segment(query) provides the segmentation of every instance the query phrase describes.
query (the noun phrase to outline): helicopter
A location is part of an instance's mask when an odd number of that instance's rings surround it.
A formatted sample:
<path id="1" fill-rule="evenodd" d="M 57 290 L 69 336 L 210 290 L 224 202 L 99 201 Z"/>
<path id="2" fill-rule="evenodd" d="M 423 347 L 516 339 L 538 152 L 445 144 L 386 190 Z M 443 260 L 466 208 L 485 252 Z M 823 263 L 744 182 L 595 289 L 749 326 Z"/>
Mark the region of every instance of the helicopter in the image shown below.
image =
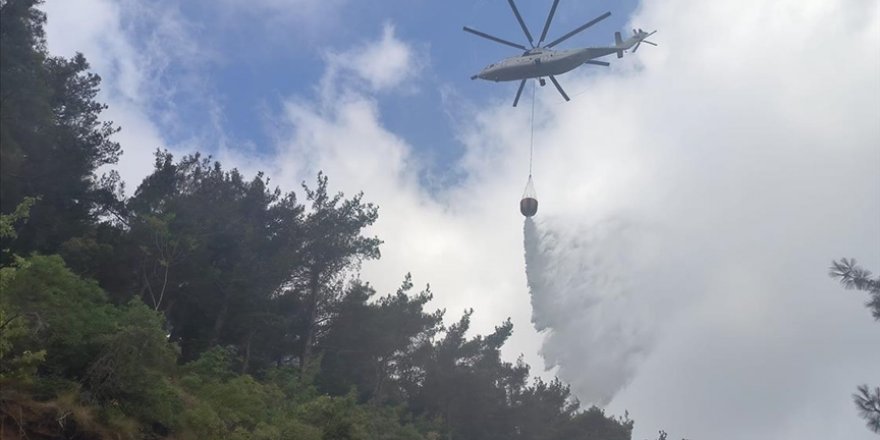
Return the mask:
<path id="1" fill-rule="evenodd" d="M 507 58 L 489 65 L 477 74 L 472 76 L 472 80 L 480 79 L 494 81 L 520 81 L 513 104 L 516 108 L 527 79 L 537 78 L 541 86 L 546 85 L 544 77 L 548 77 L 558 91 L 566 101 L 571 100 L 554 76 L 568 72 L 584 64 L 607 66 L 611 63 L 595 59 L 616 53 L 618 58 L 623 58 L 623 52 L 632 48 L 632 53 L 636 52 L 641 43 L 657 46 L 658 44 L 645 40 L 657 31 L 646 32 L 641 29 L 633 29 L 633 35 L 624 41 L 620 32 L 615 32 L 615 45 L 605 47 L 591 47 L 562 50 L 550 49 L 558 44 L 609 17 L 611 13 L 607 12 L 558 38 L 544 45 L 545 39 L 560 0 L 554 0 L 537 44 L 534 41 L 513 0 L 507 0 L 531 47 L 526 46 L 502 39 L 466 26 L 462 30 L 505 45 L 524 50 L 521 55 Z"/>

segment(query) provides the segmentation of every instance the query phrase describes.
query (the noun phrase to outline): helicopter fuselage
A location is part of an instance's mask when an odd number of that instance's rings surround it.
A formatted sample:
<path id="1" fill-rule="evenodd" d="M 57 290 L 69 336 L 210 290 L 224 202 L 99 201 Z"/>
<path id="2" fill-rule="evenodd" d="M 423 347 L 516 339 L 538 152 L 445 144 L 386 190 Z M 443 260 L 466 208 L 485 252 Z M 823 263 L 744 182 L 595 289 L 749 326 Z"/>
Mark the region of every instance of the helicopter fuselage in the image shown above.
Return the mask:
<path id="1" fill-rule="evenodd" d="M 565 73 L 582 65 L 587 61 L 615 53 L 621 49 L 616 47 L 592 47 L 563 50 L 540 49 L 529 51 L 520 56 L 506 58 L 496 63 L 491 64 L 471 79 L 481 79 L 493 81 L 514 81 L 532 78 L 538 78 Z"/>
<path id="2" fill-rule="evenodd" d="M 562 50 L 550 49 L 610 16 L 611 12 L 606 12 L 558 38 L 545 44 L 545 39 L 560 0 L 554 0 L 537 43 L 522 18 L 513 0 L 507 0 L 527 40 L 530 47 L 497 37 L 464 25 L 463 30 L 483 38 L 524 51 L 518 56 L 506 58 L 496 63 L 491 64 L 475 75 L 471 76 L 471 80 L 480 79 L 498 82 L 503 81 L 520 81 L 513 104 L 516 107 L 527 80 L 537 78 L 541 86 L 545 85 L 544 77 L 548 78 L 566 102 L 570 100 L 555 76 L 568 72 L 584 64 L 611 66 L 608 62 L 595 60 L 598 58 L 616 53 L 617 58 L 622 58 L 625 51 L 631 49 L 634 54 L 641 43 L 657 46 L 646 39 L 657 31 L 646 32 L 641 29 L 633 29 L 633 35 L 624 41 L 620 32 L 614 32 L 614 45 L 603 47 L 591 47 Z"/>

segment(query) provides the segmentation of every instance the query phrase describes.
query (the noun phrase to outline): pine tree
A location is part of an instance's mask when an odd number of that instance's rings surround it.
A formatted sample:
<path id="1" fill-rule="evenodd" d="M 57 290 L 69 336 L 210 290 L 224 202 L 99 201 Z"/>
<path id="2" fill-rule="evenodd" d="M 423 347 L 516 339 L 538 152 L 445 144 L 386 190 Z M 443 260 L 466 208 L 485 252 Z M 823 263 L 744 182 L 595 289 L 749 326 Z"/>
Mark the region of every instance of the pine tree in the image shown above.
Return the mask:
<path id="1" fill-rule="evenodd" d="M 880 277 L 872 278 L 872 273 L 859 266 L 855 259 L 842 258 L 839 262 L 834 260 L 829 270 L 829 276 L 838 280 L 845 288 L 868 292 L 870 298 L 865 306 L 870 309 L 875 320 L 880 321 Z M 866 420 L 867 427 L 874 432 L 880 433 L 880 387 L 876 387 L 872 390 L 866 385 L 861 385 L 853 396 L 854 401 L 861 417 Z"/>
<path id="2" fill-rule="evenodd" d="M 47 17 L 35 7 L 39 2 L 35 0 L 7 0 L 0 5 L 0 116 L 0 211 L 9 213 L 27 197 L 40 197 L 31 212 L 31 220 L 18 233 L 21 238 L 13 248 L 22 255 L 34 250 L 48 253 L 57 251 L 61 244 L 71 238 L 83 235 L 95 221 L 97 210 L 111 198 L 118 178 L 111 176 L 103 180 L 96 175 L 98 167 L 116 162 L 120 153 L 120 145 L 110 139 L 118 130 L 109 122 L 101 122 L 99 116 L 106 106 L 96 101 L 100 79 L 98 75 L 88 72 L 89 65 L 80 53 L 70 59 L 49 56 L 46 50 L 43 26 Z"/>
<path id="3" fill-rule="evenodd" d="M 305 331 L 300 359 L 302 368 L 307 368 L 312 359 L 316 341 L 333 306 L 338 301 L 345 283 L 345 277 L 353 272 L 363 260 L 380 258 L 380 240 L 375 237 L 366 237 L 362 235 L 364 229 L 373 224 L 378 219 L 378 208 L 372 204 L 363 202 L 362 192 L 347 200 L 341 192 L 331 196 L 328 192 L 328 178 L 319 172 L 316 188 L 312 189 L 303 184 L 307 199 L 312 204 L 304 220 L 304 241 L 303 254 L 305 261 L 303 267 L 292 280 L 296 291 L 301 292 L 305 309 Z"/>

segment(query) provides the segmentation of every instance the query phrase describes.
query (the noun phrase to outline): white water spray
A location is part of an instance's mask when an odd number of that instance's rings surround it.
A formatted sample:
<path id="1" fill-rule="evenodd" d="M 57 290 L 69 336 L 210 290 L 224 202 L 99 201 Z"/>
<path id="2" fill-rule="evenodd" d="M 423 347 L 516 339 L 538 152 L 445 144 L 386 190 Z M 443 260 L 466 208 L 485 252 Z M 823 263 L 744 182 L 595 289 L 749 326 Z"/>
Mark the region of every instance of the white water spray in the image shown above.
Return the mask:
<path id="1" fill-rule="evenodd" d="M 622 220 L 606 220 L 590 226 L 566 229 L 551 219 L 538 222 L 526 217 L 524 228 L 526 270 L 533 310 L 532 321 L 536 329 L 545 335 L 541 352 L 548 370 L 558 366 L 557 375 L 570 384 L 575 395 L 584 403 L 605 405 L 630 381 L 651 344 L 650 319 L 645 319 L 645 305 L 637 303 L 636 264 L 631 256 L 636 228 Z"/>

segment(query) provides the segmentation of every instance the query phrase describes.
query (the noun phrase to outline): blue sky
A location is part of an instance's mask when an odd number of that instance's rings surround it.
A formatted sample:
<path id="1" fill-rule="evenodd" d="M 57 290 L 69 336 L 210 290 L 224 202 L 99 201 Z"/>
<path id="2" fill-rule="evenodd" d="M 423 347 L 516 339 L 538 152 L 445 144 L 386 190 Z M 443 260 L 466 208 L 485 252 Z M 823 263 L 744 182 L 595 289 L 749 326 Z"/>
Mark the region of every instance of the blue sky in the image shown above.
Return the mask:
<path id="1" fill-rule="evenodd" d="M 364 263 L 360 275 L 381 292 L 393 292 L 408 271 L 416 285 L 432 285 L 432 307 L 447 309 L 447 322 L 473 307 L 473 332 L 484 333 L 510 317 L 515 331 L 502 353 L 511 362 L 522 356 L 539 376 L 560 376 L 584 403 L 598 403 L 617 415 L 627 410 L 636 421 L 634 439 L 654 438 L 664 428 L 671 438 L 718 439 L 874 439 L 855 413 L 850 395 L 859 383 L 880 384 L 880 350 L 880 333 L 858 294 L 841 290 L 825 273 L 832 258 L 855 257 L 868 269 L 880 271 L 880 2 L 856 0 L 721 0 L 561 1 L 550 37 L 557 36 L 610 9 L 612 17 L 563 44 L 567 47 L 606 44 L 631 24 L 660 31 L 651 39 L 660 44 L 611 61 L 612 67 L 585 66 L 558 78 L 573 100 L 564 103 L 552 87 L 537 90 L 535 123 L 535 181 L 540 208 L 533 229 L 525 228 L 518 207 L 529 164 L 529 105 L 510 108 L 516 85 L 468 80 L 480 68 L 515 51 L 461 31 L 463 24 L 515 41 L 525 41 L 504 0 L 463 1 L 245 0 L 46 0 L 48 50 L 67 57 L 81 50 L 104 80 L 100 98 L 110 105 L 104 116 L 124 128 L 117 136 L 125 153 L 117 166 L 131 193 L 152 167 L 152 150 L 165 147 L 177 155 L 203 151 L 249 175 L 262 170 L 284 190 L 296 190 L 323 169 L 334 188 L 379 204 L 380 218 L 370 230 L 384 240 L 381 260 Z M 551 1 L 521 0 L 518 4 L 534 35 L 540 31 Z"/>
<path id="2" fill-rule="evenodd" d="M 468 25 L 517 42 L 526 42 L 508 5 L 502 1 L 444 2 L 397 0 L 378 2 L 344 2 L 325 14 L 320 12 L 303 20 L 327 20 L 329 24 L 298 21 L 292 26 L 274 19 L 293 6 L 271 6 L 261 10 L 259 4 L 223 10 L 214 1 L 170 2 L 155 7 L 179 8 L 179 19 L 192 27 L 192 42 L 208 58 L 188 69 L 172 65 L 161 74 L 159 85 L 171 87 L 192 80 L 192 75 L 198 75 L 198 87 L 184 87 L 168 99 L 156 100 L 148 110 L 153 114 L 173 112 L 173 124 L 161 124 L 171 143 L 182 142 L 216 120 L 230 143 L 249 145 L 255 155 L 266 154 L 273 146 L 272 114 L 277 113 L 284 99 L 292 95 L 310 97 L 325 68 L 324 58 L 327 51 L 352 46 L 381 34 L 384 25 L 391 23 L 398 38 L 412 43 L 426 65 L 409 91 L 377 96 L 384 123 L 389 129 L 405 139 L 429 159 L 434 173 L 440 173 L 461 155 L 462 147 L 456 138 L 454 125 L 440 104 L 445 93 L 451 90 L 476 102 L 497 96 L 512 97 L 516 84 L 494 84 L 467 79 L 486 64 L 516 53 L 513 49 L 464 33 L 460 27 Z M 621 30 L 636 6 L 636 1 L 605 0 L 593 2 L 561 1 L 548 39 L 560 35 L 606 11 L 612 11 L 611 17 L 568 41 L 566 47 L 604 45 L 613 40 L 613 32 Z M 521 1 L 519 7 L 533 34 L 539 34 L 549 8 L 549 2 Z M 133 21 L 128 31 L 131 41 L 147 43 L 154 30 L 149 21 L 141 23 Z M 211 152 L 211 144 L 201 147 Z"/>

